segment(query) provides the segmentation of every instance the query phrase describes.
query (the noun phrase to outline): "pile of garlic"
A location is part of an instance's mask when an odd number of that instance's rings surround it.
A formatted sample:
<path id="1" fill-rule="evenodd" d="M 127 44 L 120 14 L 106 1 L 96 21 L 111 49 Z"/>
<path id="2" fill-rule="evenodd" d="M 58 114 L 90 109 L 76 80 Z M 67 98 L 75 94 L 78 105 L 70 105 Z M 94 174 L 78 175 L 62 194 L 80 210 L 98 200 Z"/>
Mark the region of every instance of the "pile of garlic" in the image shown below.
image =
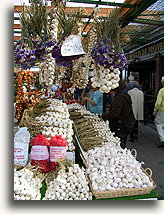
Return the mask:
<path id="1" fill-rule="evenodd" d="M 84 106 L 82 106 L 77 103 L 73 103 L 73 104 L 68 105 L 69 113 L 70 111 L 71 119 L 75 121 L 74 122 L 80 141 L 82 147 L 85 151 L 97 146 L 101 146 L 107 143 L 109 143 L 114 147 L 119 147 L 120 149 L 120 140 L 119 138 L 114 136 L 116 134 L 112 132 L 111 132 L 109 127 L 109 123 L 107 120 L 106 122 L 99 118 L 97 115 L 93 114 L 87 110 Z"/>
<path id="2" fill-rule="evenodd" d="M 88 174 L 92 184 L 93 190 L 97 192 L 102 191 L 106 191 L 122 189 L 127 188 L 138 188 L 149 187 L 153 186 L 153 182 L 151 182 L 149 178 L 141 169 L 141 163 L 140 163 L 136 160 L 128 149 L 116 148 L 114 147 L 109 143 L 102 147 L 98 147 L 85 153 L 86 163 L 87 161 L 88 168 L 86 171 L 87 175 Z"/>
<path id="3" fill-rule="evenodd" d="M 30 169 L 26 168 L 20 169 L 22 170 L 16 170 L 14 167 L 14 200 L 40 200 L 41 196 L 40 191 L 40 189 L 42 186 L 41 182 L 42 184 L 43 177 L 37 177 Z"/>
<path id="4" fill-rule="evenodd" d="M 60 170 L 58 175 L 57 178 L 50 182 L 47 188 L 46 194 L 43 200 L 92 200 L 92 194 L 89 189 L 88 182 L 87 184 L 86 178 L 84 172 L 84 168 L 81 169 L 78 164 L 74 164 L 72 167 L 68 167 L 68 171 L 67 173 Z"/>
<path id="5" fill-rule="evenodd" d="M 73 104 L 68 104 L 67 106 L 69 111 L 76 111 L 74 110 L 86 111 L 86 107 L 81 105 L 77 103 L 71 103 Z"/>
<path id="6" fill-rule="evenodd" d="M 108 142 L 115 147 L 120 147 L 120 138 L 116 137 L 114 132 L 111 132 L 110 128 L 109 127 L 109 121 L 105 121 L 99 118 L 95 115 L 93 114 L 90 116 L 85 116 L 85 118 L 86 118 L 90 121 L 92 121 L 93 127 L 93 128 L 97 133 L 98 136 L 102 138 L 104 142 L 108 143 Z"/>
<path id="7" fill-rule="evenodd" d="M 55 100 L 50 100 L 50 105 L 47 109 L 47 111 L 44 115 L 34 118 L 40 123 L 44 123 L 45 125 L 42 129 L 42 135 L 46 137 L 48 140 L 56 135 L 62 135 L 63 138 L 66 139 L 67 143 L 67 145 L 66 149 L 70 151 L 73 151 L 75 148 L 73 144 L 72 134 L 73 136 L 72 120 L 68 118 L 70 115 L 68 111 L 67 104 L 64 103 L 60 100 L 53 99 Z"/>
<path id="8" fill-rule="evenodd" d="M 119 74 L 120 76 L 120 70 L 118 68 L 114 68 L 112 65 L 110 68 L 104 68 L 104 67 L 97 64 L 92 64 L 93 71 L 91 75 L 94 76 L 91 78 L 92 84 L 92 85 L 94 88 L 99 87 L 100 92 L 104 93 L 108 93 L 113 89 L 117 88 L 119 85 L 119 83 L 118 83 L 120 79 Z"/>

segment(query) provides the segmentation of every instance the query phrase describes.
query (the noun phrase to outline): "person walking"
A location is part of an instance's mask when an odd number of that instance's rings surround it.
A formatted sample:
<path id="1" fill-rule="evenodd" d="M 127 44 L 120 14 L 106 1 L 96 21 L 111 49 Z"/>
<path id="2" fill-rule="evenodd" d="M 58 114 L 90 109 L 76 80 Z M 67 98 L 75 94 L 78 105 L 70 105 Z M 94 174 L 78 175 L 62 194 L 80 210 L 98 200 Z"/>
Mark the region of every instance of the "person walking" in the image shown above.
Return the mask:
<path id="1" fill-rule="evenodd" d="M 133 81 L 131 85 L 132 89 L 128 91 L 129 96 L 130 95 L 132 102 L 132 107 L 135 119 L 136 119 L 135 127 L 134 132 L 130 134 L 130 140 L 128 141 L 133 142 L 134 142 L 135 139 L 138 139 L 138 121 L 143 121 L 144 119 L 144 95 L 142 91 L 139 89 L 141 88 L 139 82 L 137 81 Z"/>
<path id="2" fill-rule="evenodd" d="M 82 101 L 87 101 L 88 103 L 89 111 L 92 113 L 97 114 L 101 114 L 103 110 L 103 94 L 100 92 L 98 86 L 97 88 L 93 88 L 91 85 L 91 88 L 93 92 L 91 96 L 89 97 L 84 97 L 83 96 Z"/>
<path id="3" fill-rule="evenodd" d="M 156 128 L 157 131 L 159 136 L 160 141 L 160 145 L 157 147 L 163 147 L 164 143 L 164 75 L 161 80 L 162 85 L 163 87 L 159 90 L 156 101 L 153 114 L 155 117 L 154 121 Z"/>
<path id="4" fill-rule="evenodd" d="M 105 120 L 109 120 L 109 122 L 110 130 L 115 133 L 116 136 L 120 138 L 121 143 L 120 144 L 121 148 L 125 149 L 126 147 L 126 143 L 128 135 L 126 131 L 120 122 L 121 121 L 126 119 L 129 115 L 132 110 L 132 103 L 130 95 L 127 93 L 121 92 L 125 89 L 126 85 L 125 81 L 124 80 L 120 80 L 119 82 L 119 86 L 116 88 L 111 90 L 113 95 L 114 95 L 113 97 L 109 111 L 109 112 L 101 114 L 100 117 Z"/>
<path id="5" fill-rule="evenodd" d="M 128 91 L 132 89 L 132 83 L 134 80 L 134 76 L 130 75 L 128 78 L 128 83 L 126 85 L 125 90 L 124 88 L 123 92 L 127 93 Z"/>

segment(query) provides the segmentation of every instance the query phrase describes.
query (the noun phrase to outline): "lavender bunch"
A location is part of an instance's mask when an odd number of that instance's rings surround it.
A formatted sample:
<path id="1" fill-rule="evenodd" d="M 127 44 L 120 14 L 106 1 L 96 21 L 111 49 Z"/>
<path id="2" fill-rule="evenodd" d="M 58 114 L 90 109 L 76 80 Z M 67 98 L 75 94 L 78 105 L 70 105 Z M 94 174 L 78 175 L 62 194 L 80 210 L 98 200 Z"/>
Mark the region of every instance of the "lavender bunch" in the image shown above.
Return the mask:
<path id="1" fill-rule="evenodd" d="M 105 38 L 101 39 L 98 42 L 93 48 L 91 52 L 91 55 L 92 57 L 99 65 L 104 67 L 105 68 L 110 68 L 110 66 L 113 66 L 115 68 L 121 68 L 125 65 L 126 61 L 126 58 L 122 50 L 118 53 L 115 52 L 113 48 L 109 45 L 109 39 Z"/>
<path id="2" fill-rule="evenodd" d="M 14 46 L 14 60 L 15 64 L 19 64 L 20 65 L 22 69 L 26 70 L 29 69 L 34 66 L 38 64 L 37 63 L 45 59 L 45 56 L 48 52 L 48 48 L 54 46 L 56 42 L 51 40 L 47 41 L 45 40 L 41 41 L 34 40 L 30 41 L 33 43 L 33 49 L 29 48 L 29 46 L 28 45 L 23 43 L 20 41 L 17 42 Z"/>

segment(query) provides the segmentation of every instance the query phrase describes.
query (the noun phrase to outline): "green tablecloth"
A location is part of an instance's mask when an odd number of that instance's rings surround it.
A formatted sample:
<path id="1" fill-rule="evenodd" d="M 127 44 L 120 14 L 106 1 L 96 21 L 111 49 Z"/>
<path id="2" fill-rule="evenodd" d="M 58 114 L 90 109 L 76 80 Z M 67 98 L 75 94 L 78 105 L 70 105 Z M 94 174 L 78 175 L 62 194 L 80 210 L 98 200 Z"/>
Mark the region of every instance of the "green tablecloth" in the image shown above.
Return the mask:
<path id="1" fill-rule="evenodd" d="M 155 190 L 151 190 L 153 191 L 149 194 L 134 196 L 121 197 L 115 198 L 99 199 L 94 198 L 93 200 L 130 200 L 145 199 L 154 198 L 158 198 L 159 196 L 156 190 L 154 189 Z M 41 194 L 41 200 L 44 198 L 47 187 L 45 181 L 43 181 L 42 184 L 42 186 L 40 190 Z"/>

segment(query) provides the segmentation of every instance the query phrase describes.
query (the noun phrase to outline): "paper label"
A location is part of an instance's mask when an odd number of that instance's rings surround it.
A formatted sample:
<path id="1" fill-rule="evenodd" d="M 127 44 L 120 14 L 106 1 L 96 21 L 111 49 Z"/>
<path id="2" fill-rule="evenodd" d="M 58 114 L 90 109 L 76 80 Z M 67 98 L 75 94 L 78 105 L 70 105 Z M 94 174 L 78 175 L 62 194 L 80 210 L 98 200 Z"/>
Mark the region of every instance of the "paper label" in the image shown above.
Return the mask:
<path id="1" fill-rule="evenodd" d="M 55 162 L 58 160 L 56 159 L 61 159 L 66 157 L 66 147 L 61 147 L 51 146 L 50 149 L 50 160 L 51 162 Z"/>
<path id="2" fill-rule="evenodd" d="M 27 164 L 28 160 L 28 144 L 26 144 L 18 142 L 15 141 L 14 144 L 14 164 L 17 165 L 23 166 Z"/>
<path id="3" fill-rule="evenodd" d="M 31 151 L 31 159 L 34 160 L 47 160 L 49 157 L 48 149 L 47 146 L 32 146 Z"/>
<path id="4" fill-rule="evenodd" d="M 84 52 L 81 41 L 81 36 L 79 35 L 71 35 L 67 38 L 66 38 L 61 47 L 61 55 L 64 56 L 68 56 L 79 55 L 87 53 L 85 52 Z"/>

